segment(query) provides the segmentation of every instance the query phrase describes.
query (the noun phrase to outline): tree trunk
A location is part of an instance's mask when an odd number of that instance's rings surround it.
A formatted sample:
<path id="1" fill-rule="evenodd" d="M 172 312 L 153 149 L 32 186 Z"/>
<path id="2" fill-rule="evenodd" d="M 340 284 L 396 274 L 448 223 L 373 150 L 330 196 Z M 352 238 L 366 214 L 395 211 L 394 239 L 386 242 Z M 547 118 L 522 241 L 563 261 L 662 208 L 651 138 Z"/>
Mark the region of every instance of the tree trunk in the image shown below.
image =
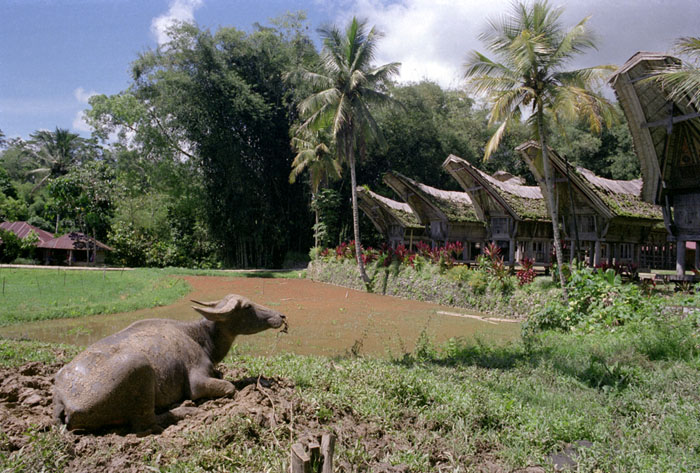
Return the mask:
<path id="1" fill-rule="evenodd" d="M 351 176 L 351 188 L 352 204 L 353 222 L 356 254 L 356 258 L 361 277 L 366 287 L 369 289 L 370 280 L 366 272 L 364 264 L 362 260 L 362 250 L 359 227 L 359 218 L 357 198 L 357 190 L 354 150 L 352 141 L 347 140 L 351 142 L 347 145 L 348 155 L 347 153 Z"/>
<path id="2" fill-rule="evenodd" d="M 318 243 L 318 233 L 319 219 L 319 215 L 318 204 L 316 196 L 317 196 L 317 191 L 316 193 L 312 193 L 312 202 L 314 202 L 315 203 L 314 208 L 315 215 L 314 238 L 314 248 L 318 248 L 319 244 Z"/>
<path id="3" fill-rule="evenodd" d="M 560 281 L 562 288 L 564 300 L 568 300 L 568 293 L 566 287 L 566 280 L 563 271 L 563 259 L 560 235 L 558 223 L 558 210 L 555 204 L 554 195 L 554 185 L 549 160 L 543 111 L 540 105 L 537 111 L 537 125 L 539 133 L 542 156 L 548 207 L 552 221 L 554 246 L 555 246 L 555 254 L 557 262 Z"/>

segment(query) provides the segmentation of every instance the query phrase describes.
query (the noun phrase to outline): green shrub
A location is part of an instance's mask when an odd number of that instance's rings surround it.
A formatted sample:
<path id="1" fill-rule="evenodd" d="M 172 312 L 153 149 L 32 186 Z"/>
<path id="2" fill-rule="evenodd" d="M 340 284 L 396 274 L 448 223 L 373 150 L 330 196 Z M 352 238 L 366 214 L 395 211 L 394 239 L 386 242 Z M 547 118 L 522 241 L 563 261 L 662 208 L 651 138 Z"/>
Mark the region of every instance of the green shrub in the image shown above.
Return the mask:
<path id="1" fill-rule="evenodd" d="M 479 270 L 474 270 L 474 273 L 470 279 L 468 283 L 471 290 L 475 295 L 481 296 L 485 294 L 487 289 L 489 285 L 489 275 L 485 271 Z"/>
<path id="2" fill-rule="evenodd" d="M 526 330 L 543 330 L 547 329 L 564 330 L 578 328 L 590 331 L 597 327 L 616 327 L 634 320 L 641 320 L 660 313 L 660 299 L 645 296 L 637 286 L 632 284 L 623 284 L 620 276 L 611 269 L 604 271 L 596 271 L 590 268 L 572 269 L 567 286 L 569 298 L 567 306 L 557 300 L 550 301 L 543 308 L 532 315 L 526 326 Z"/>
<path id="3" fill-rule="evenodd" d="M 454 280 L 460 282 L 468 283 L 475 271 L 466 266 L 455 266 L 448 271 L 447 275 Z"/>

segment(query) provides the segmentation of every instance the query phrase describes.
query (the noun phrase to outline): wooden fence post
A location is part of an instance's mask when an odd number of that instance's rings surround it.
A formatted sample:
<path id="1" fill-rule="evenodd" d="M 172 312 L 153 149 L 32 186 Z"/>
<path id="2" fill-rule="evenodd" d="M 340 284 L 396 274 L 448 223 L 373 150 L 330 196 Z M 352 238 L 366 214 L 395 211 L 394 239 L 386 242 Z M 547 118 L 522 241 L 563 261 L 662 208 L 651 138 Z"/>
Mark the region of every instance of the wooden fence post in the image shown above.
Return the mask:
<path id="1" fill-rule="evenodd" d="M 331 434 L 323 434 L 321 442 L 321 453 L 323 460 L 322 468 L 321 473 L 333 473 L 333 458 L 335 442 L 335 436 Z"/>
<path id="2" fill-rule="evenodd" d="M 304 448 L 300 443 L 292 444 L 291 453 L 291 473 L 312 473 L 311 468 L 311 463 L 310 458 L 307 454 Z"/>
<path id="3" fill-rule="evenodd" d="M 293 444 L 291 448 L 291 473 L 333 473 L 333 455 L 335 443 L 335 437 L 331 434 L 324 434 L 315 441 L 310 442 L 306 448 L 300 443 Z"/>

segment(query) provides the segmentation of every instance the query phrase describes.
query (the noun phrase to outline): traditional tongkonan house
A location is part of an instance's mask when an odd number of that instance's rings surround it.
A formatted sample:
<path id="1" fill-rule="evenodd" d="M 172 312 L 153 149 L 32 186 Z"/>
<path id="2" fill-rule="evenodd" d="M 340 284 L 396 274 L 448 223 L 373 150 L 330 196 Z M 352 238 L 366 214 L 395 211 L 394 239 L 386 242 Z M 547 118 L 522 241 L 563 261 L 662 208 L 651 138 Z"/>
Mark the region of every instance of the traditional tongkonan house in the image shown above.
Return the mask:
<path id="1" fill-rule="evenodd" d="M 488 241 L 494 241 L 503 251 L 504 255 L 511 264 L 526 257 L 533 259 L 537 264 L 548 264 L 550 259 L 552 228 L 542 194 L 538 186 L 524 186 L 521 178 L 515 177 L 507 173 L 501 173 L 491 176 L 475 167 L 465 160 L 451 154 L 442 165 L 459 183 L 472 200 L 477 217 L 485 223 Z"/>
<path id="2" fill-rule="evenodd" d="M 367 216 L 378 230 L 385 238 L 392 248 L 396 248 L 400 243 L 410 248 L 419 241 L 430 241 L 426 236 L 425 227 L 421 223 L 408 204 L 387 198 L 373 192 L 367 187 L 358 186 L 358 206 Z"/>
<path id="3" fill-rule="evenodd" d="M 554 182 L 554 201 L 557 208 L 563 237 L 570 249 L 570 259 L 587 260 L 589 264 L 596 265 L 603 263 L 631 263 L 647 268 L 663 268 L 663 258 L 669 255 L 664 246 L 666 237 L 663 227 L 663 219 L 660 207 L 641 200 L 642 180 L 612 180 L 597 176 L 588 169 L 572 166 L 550 148 L 547 153 Z M 538 143 L 530 140 L 517 148 L 538 182 L 543 196 L 547 195 L 543 169 L 542 154 Z"/>
<path id="4" fill-rule="evenodd" d="M 680 278 L 685 278 L 685 257 L 686 241 L 700 242 L 700 111 L 684 96 L 676 100 L 670 100 L 667 94 L 653 77 L 660 68 L 681 63 L 679 59 L 661 53 L 638 52 L 613 74 L 610 81 L 626 116 L 640 164 L 643 180 L 642 197 L 645 201 L 662 206 L 664 221 L 669 240 L 676 243 L 676 275 Z M 700 267 L 700 259 L 696 251 L 695 265 Z"/>
<path id="5" fill-rule="evenodd" d="M 384 182 L 395 191 L 397 195 L 410 206 L 422 225 L 426 226 L 430 240 L 434 246 L 443 245 L 448 242 L 462 242 L 464 246 L 464 260 L 473 262 L 480 253 L 486 236 L 484 225 L 477 216 L 469 196 L 463 192 L 440 190 L 415 181 L 397 172 L 387 172 L 383 178 Z"/>

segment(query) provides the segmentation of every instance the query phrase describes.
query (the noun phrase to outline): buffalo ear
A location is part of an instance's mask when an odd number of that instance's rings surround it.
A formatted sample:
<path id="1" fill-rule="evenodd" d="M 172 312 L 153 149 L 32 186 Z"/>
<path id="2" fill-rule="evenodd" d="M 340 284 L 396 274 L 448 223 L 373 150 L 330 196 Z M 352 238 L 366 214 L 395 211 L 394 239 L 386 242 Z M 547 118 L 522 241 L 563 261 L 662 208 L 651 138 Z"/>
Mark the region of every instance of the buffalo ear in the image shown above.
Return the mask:
<path id="1" fill-rule="evenodd" d="M 209 320 L 216 322 L 221 322 L 226 321 L 231 313 L 243 307 L 247 307 L 251 304 L 247 300 L 237 295 L 228 295 L 223 299 L 214 307 L 209 306 L 205 307 L 200 307 L 192 306 L 192 308 Z"/>

